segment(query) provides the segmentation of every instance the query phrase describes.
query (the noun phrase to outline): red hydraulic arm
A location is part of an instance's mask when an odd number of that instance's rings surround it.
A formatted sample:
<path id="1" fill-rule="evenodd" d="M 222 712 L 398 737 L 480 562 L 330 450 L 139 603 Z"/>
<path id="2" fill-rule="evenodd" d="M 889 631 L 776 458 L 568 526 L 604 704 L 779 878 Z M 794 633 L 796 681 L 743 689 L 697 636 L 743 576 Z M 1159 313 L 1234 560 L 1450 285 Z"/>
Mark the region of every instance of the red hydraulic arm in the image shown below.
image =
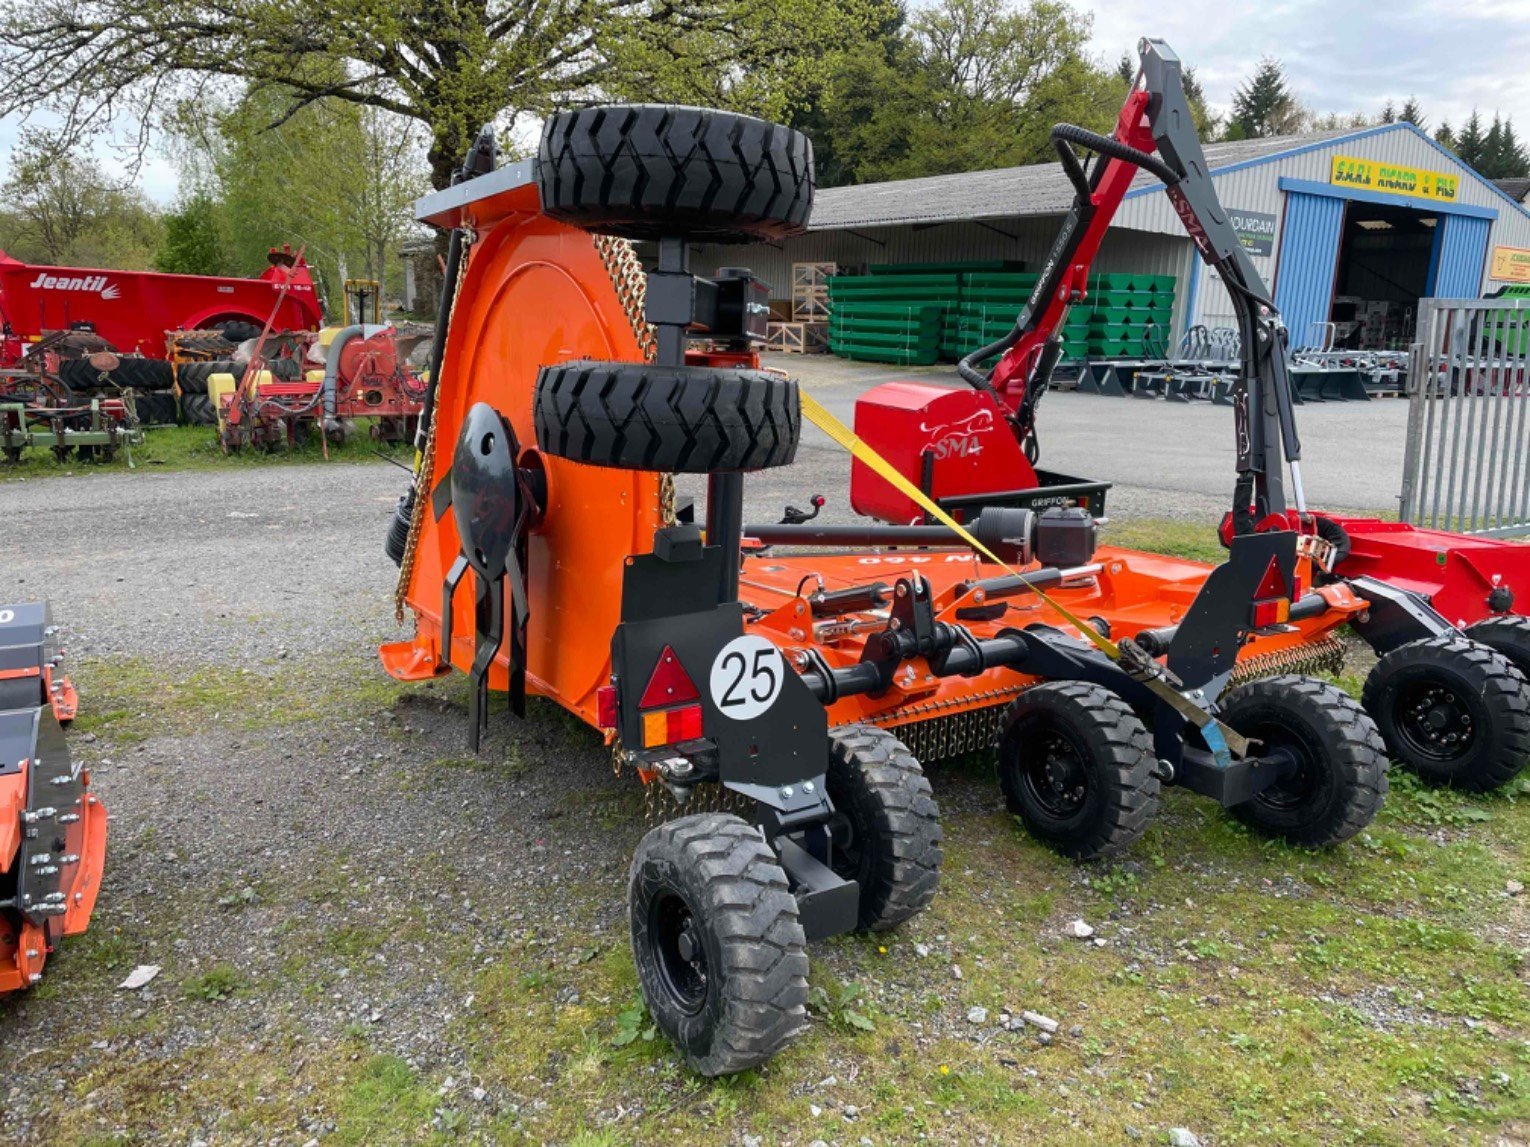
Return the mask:
<path id="1" fill-rule="evenodd" d="M 1140 166 L 1119 157 L 1101 155 L 1069 218 L 1050 251 L 1047 263 L 1017 325 L 1023 330 L 1018 340 L 1003 354 L 988 381 L 1012 412 L 1024 408 L 1027 384 L 1047 342 L 1062 325 L 1069 307 L 1087 298 L 1087 275 L 1102 241 Z M 1151 152 L 1155 142 L 1146 118 L 1149 93 L 1136 89 L 1129 94 L 1120 113 L 1112 138 L 1139 152 Z M 1072 163 L 1080 179 L 1084 177 L 1069 144 L 1060 141 L 1058 150 L 1067 149 L 1064 164 Z"/>

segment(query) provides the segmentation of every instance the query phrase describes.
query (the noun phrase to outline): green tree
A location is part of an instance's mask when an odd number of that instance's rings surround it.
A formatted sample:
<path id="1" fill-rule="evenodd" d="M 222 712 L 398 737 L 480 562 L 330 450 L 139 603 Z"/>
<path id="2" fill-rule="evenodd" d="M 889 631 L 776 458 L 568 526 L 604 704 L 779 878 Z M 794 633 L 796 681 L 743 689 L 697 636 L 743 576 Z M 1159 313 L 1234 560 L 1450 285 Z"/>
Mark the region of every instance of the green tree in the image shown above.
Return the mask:
<path id="1" fill-rule="evenodd" d="M 1471 115 L 1456 137 L 1455 150 L 1459 158 L 1468 165 L 1479 170 L 1486 156 L 1486 138 L 1478 111 L 1474 108 Z"/>
<path id="2" fill-rule="evenodd" d="M 1398 121 L 1398 114 L 1392 100 L 1388 99 L 1384 105 L 1378 119 L 1378 124 L 1391 124 Z"/>
<path id="3" fill-rule="evenodd" d="M 1434 139 L 1439 143 L 1448 148 L 1454 150 L 1457 145 L 1455 134 L 1448 120 L 1442 122 L 1434 134 Z"/>
<path id="4" fill-rule="evenodd" d="M 261 267 L 268 247 L 284 243 L 303 247 L 328 295 L 333 298 L 346 277 L 373 278 L 386 285 L 400 276 L 396 250 L 412 229 L 412 202 L 424 191 L 423 132 L 409 121 L 372 108 L 334 100 L 312 101 L 271 128 L 274 115 L 289 105 L 291 93 L 275 87 L 258 87 L 230 107 L 202 104 L 182 108 L 175 121 L 182 165 L 216 203 L 217 224 L 224 237 L 227 260 L 239 274 Z"/>
<path id="5" fill-rule="evenodd" d="M 205 190 L 198 190 L 182 198 L 175 208 L 163 217 L 163 234 L 153 263 L 157 270 L 174 273 L 206 275 L 222 275 L 230 270 L 222 239 L 218 204 Z"/>
<path id="6" fill-rule="evenodd" d="M 1414 96 L 1410 95 L 1405 101 L 1398 117 L 1401 121 L 1410 123 L 1418 127 L 1422 130 L 1427 128 L 1427 122 L 1423 114 L 1419 103 Z"/>
<path id="7" fill-rule="evenodd" d="M 1089 18 L 1054 0 L 1037 0 L 1017 7 L 1000 0 L 945 0 L 913 13 L 901 35 L 878 52 L 847 58 L 824 97 L 823 120 L 828 143 L 845 182 L 864 182 L 1046 161 L 1052 157 L 1048 136 L 1054 122 L 1069 120 L 1108 131 L 1121 104 L 1120 78 L 1092 63 L 1086 55 Z"/>
<path id="8" fill-rule="evenodd" d="M 1308 114 L 1289 89 L 1281 64 L 1273 58 L 1264 57 L 1252 75 L 1235 91 L 1229 123 L 1229 138 L 1257 138 L 1286 134 L 1301 130 Z"/>
<path id="9" fill-rule="evenodd" d="M 585 99 L 692 99 L 779 117 L 788 113 L 840 52 L 863 42 L 870 18 L 887 0 L 698 0 L 681 4 L 670 0 L 433 0 L 335 0 L 317 5 L 243 0 L 19 0 L 9 7 L 0 54 L 0 117 L 49 107 L 61 112 L 70 133 L 125 112 L 147 132 L 173 101 L 205 100 L 229 79 L 284 92 L 276 122 L 320 100 L 373 107 L 425 125 L 432 183 L 444 186 L 482 123 L 540 116 L 558 104 Z"/>
<path id="10" fill-rule="evenodd" d="M 69 147 L 59 135 L 32 128 L 23 128 L 12 153 L 8 177 L 0 187 L 0 199 L 5 213 L 0 222 L 0 246 L 18 258 L 55 264 L 133 269 L 146 268 L 159 237 L 159 219 L 139 191 L 112 183 L 87 146 Z"/>

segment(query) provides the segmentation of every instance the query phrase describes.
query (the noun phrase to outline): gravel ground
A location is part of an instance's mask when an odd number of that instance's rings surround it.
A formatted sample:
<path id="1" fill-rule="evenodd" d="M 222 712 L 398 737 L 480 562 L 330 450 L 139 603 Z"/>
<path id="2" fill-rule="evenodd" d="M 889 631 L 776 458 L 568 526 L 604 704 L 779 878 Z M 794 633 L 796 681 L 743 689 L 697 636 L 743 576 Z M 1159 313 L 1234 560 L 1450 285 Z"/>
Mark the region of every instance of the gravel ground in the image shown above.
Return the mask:
<path id="1" fill-rule="evenodd" d="M 87 715 L 109 709 L 100 734 L 75 732 L 73 749 L 93 770 L 112 817 L 109 869 L 91 933 L 66 945 L 41 990 L 0 1003 L 0 1137 L 24 1143 L 122 1133 L 139 1142 L 219 1140 L 303 1143 L 329 1130 L 316 1112 L 327 1080 L 314 1074 L 358 1031 L 373 1050 L 393 1051 L 426 1074 L 468 1089 L 474 973 L 510 956 L 559 965 L 625 949 L 621 876 L 641 829 L 634 789 L 616 779 L 596 738 L 547 705 L 522 727 L 496 716 L 484 753 L 467 757 L 460 679 L 408 690 L 391 687 L 375 664 L 375 646 L 397 634 L 391 604 L 394 573 L 380 546 L 403 475 L 382 463 L 278 466 L 222 472 L 84 474 L 0 485 L 0 504 L 22 543 L 0 573 L 0 599 L 49 597 L 62 624 Z M 825 517 L 845 519 L 846 460 L 812 431 L 796 467 L 750 482 L 748 516 L 775 521 L 782 505 L 820 491 L 832 498 Z M 1211 516 L 1223 500 L 1189 482 L 1167 506 L 1157 486 L 1117 487 L 1113 512 Z M 534 1118 L 553 1077 L 459 1100 L 473 1118 Z M 939 782 L 947 818 L 997 809 L 993 787 L 958 774 Z M 819 394 L 842 408 L 876 372 L 830 373 L 815 366 Z M 1137 404 L 1054 396 L 1047 411 L 1059 423 L 1070 409 L 1141 417 Z M 174 1075 L 170 1066 L 203 1053 L 229 1065 L 227 1085 Z M 161 977 L 138 994 L 114 986 L 136 964 L 161 964 Z M 227 1133 L 226 1109 L 250 1110 L 249 1134 Z M 1065 463 L 1083 473 L 1108 473 L 1109 451 L 1093 459 Z M 262 1115 L 273 1093 L 284 1096 L 280 1114 Z M 260 1075 L 272 1061 L 291 1070 L 273 1079 Z M 841 960 L 832 946 L 814 958 Z"/>

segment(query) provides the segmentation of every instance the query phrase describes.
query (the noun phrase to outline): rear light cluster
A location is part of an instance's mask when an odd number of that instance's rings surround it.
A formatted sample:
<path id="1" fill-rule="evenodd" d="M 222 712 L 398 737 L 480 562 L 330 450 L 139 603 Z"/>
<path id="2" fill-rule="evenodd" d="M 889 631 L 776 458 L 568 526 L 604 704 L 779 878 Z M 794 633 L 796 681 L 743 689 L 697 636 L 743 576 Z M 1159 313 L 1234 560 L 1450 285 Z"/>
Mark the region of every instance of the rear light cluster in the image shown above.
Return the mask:
<path id="1" fill-rule="evenodd" d="M 1257 630 L 1284 623 L 1289 619 L 1291 600 L 1291 590 L 1279 569 L 1276 560 L 1272 557 L 1255 593 L 1252 605 L 1252 626 Z"/>
<path id="2" fill-rule="evenodd" d="M 642 725 L 642 748 L 648 749 L 666 746 L 700 738 L 703 734 L 703 711 L 698 690 L 671 647 L 665 646 L 638 704 Z M 598 721 L 602 728 L 615 729 L 619 724 L 618 696 L 615 686 L 604 686 L 597 691 Z"/>

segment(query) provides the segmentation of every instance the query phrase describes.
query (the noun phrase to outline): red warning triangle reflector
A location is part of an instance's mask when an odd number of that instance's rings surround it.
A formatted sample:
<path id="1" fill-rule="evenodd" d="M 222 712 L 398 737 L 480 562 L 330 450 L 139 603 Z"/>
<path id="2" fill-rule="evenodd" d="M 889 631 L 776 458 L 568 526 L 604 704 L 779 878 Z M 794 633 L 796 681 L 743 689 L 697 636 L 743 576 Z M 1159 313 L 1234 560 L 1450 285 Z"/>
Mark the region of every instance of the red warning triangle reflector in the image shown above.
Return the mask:
<path id="1" fill-rule="evenodd" d="M 1290 596 L 1288 587 L 1284 578 L 1281 574 L 1275 557 L 1271 557 L 1269 564 L 1253 596 L 1256 601 L 1274 598 L 1285 598 Z"/>
<path id="2" fill-rule="evenodd" d="M 672 648 L 666 644 L 639 703 L 639 709 L 647 709 L 684 703 L 696 700 L 700 697 L 696 687 L 682 666 Z"/>

